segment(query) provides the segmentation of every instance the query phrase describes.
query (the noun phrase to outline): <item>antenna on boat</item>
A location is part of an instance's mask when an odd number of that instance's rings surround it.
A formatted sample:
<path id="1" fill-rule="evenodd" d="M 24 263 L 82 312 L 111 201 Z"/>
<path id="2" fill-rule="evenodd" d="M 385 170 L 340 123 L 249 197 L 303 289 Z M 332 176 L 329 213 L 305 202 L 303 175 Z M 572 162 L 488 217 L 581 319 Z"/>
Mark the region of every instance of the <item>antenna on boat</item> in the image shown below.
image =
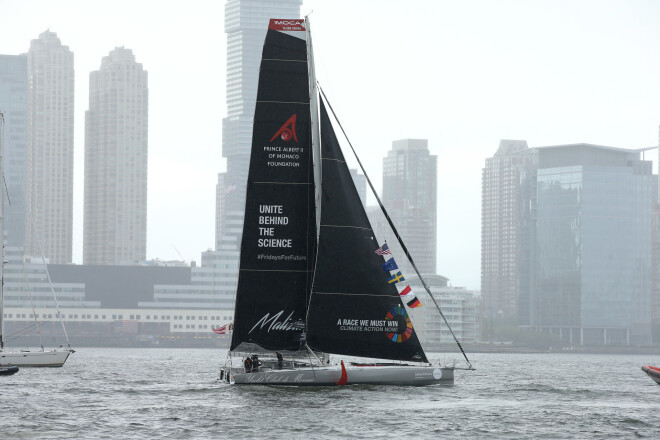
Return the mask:
<path id="1" fill-rule="evenodd" d="M 470 369 L 474 369 L 461 345 L 450 326 L 446 318 L 437 302 L 433 296 L 429 287 L 422 277 L 409 252 L 392 221 L 365 170 L 352 144 L 331 105 L 320 84 L 317 84 L 318 89 L 326 102 L 332 113 L 334 118 L 348 143 L 364 175 L 368 184 L 378 203 L 387 221 L 405 254 L 412 266 L 425 289 L 429 295 L 433 302 L 448 328 L 452 336 L 462 353 Z"/>

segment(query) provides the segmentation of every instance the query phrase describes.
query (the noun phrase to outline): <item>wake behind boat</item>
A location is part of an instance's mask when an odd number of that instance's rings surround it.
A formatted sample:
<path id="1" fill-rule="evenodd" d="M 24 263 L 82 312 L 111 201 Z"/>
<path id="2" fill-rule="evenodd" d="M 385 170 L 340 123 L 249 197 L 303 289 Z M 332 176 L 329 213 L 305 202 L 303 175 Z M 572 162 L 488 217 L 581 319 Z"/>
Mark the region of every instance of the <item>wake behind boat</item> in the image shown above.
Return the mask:
<path id="1" fill-rule="evenodd" d="M 271 19 L 263 50 L 255 112 L 232 339 L 228 360 L 221 370 L 220 378 L 234 384 L 338 385 L 357 384 L 422 385 L 454 382 L 454 369 L 429 362 L 407 310 L 421 305 L 411 291 L 386 245 L 379 246 L 349 171 L 327 109 L 334 113 L 316 83 L 308 20 Z M 406 256 L 429 293 L 428 289 L 367 176 L 368 182 Z M 341 356 L 380 361 L 350 362 Z"/>

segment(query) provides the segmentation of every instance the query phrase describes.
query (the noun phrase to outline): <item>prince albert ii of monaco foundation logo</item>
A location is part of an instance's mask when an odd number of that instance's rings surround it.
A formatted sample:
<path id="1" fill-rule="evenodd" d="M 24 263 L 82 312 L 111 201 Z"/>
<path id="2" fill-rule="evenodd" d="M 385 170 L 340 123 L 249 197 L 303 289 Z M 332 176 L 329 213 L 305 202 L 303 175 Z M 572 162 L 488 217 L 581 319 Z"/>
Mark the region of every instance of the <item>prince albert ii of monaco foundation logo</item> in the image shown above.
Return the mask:
<path id="1" fill-rule="evenodd" d="M 297 143 L 298 141 L 295 128 L 296 118 L 296 114 L 293 114 L 279 129 L 273 136 L 270 140 L 270 142 L 274 141 L 279 135 L 282 140 L 287 142 L 293 138 Z"/>

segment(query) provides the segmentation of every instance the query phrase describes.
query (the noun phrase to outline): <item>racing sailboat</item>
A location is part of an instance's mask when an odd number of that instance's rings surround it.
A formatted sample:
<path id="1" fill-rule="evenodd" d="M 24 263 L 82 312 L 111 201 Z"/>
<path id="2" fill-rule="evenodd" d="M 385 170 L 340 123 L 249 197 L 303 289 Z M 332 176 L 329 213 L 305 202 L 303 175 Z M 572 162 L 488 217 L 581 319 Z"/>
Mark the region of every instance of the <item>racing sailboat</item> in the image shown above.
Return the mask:
<path id="1" fill-rule="evenodd" d="M 263 49 L 254 122 L 232 339 L 228 358 L 220 373 L 220 378 L 234 384 L 332 385 L 363 384 L 424 385 L 453 382 L 455 368 L 430 362 L 421 344 L 396 283 L 403 276 L 387 274 L 388 265 L 383 262 L 382 249 L 374 234 L 342 153 L 328 110 L 335 115 L 315 80 L 312 48 L 307 19 L 271 19 Z M 330 363 L 330 356 L 339 357 L 340 363 Z"/>

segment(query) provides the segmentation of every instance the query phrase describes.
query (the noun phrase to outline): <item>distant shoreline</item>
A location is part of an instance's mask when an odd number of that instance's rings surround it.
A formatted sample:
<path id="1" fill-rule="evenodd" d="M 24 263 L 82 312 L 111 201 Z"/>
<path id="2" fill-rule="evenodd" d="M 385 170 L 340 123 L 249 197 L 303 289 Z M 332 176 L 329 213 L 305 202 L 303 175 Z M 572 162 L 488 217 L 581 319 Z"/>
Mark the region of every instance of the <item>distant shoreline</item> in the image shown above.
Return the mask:
<path id="1" fill-rule="evenodd" d="M 228 350 L 230 341 L 230 335 L 206 335 L 205 336 L 157 337 L 148 339 L 128 336 L 71 338 L 71 345 L 74 349 L 81 348 L 164 348 L 171 349 L 202 348 L 222 350 Z M 476 344 L 461 344 L 467 355 L 479 353 L 510 354 L 618 354 L 660 355 L 660 346 L 590 346 L 552 347 L 548 348 L 519 346 L 508 344 L 474 343 Z M 456 344 L 443 344 L 441 345 L 423 345 L 426 352 L 433 353 L 460 353 Z M 20 343 L 7 343 L 7 349 L 17 349 L 41 346 L 37 337 L 20 338 Z M 45 349 L 57 348 L 63 341 L 58 337 L 48 337 L 43 340 Z"/>

